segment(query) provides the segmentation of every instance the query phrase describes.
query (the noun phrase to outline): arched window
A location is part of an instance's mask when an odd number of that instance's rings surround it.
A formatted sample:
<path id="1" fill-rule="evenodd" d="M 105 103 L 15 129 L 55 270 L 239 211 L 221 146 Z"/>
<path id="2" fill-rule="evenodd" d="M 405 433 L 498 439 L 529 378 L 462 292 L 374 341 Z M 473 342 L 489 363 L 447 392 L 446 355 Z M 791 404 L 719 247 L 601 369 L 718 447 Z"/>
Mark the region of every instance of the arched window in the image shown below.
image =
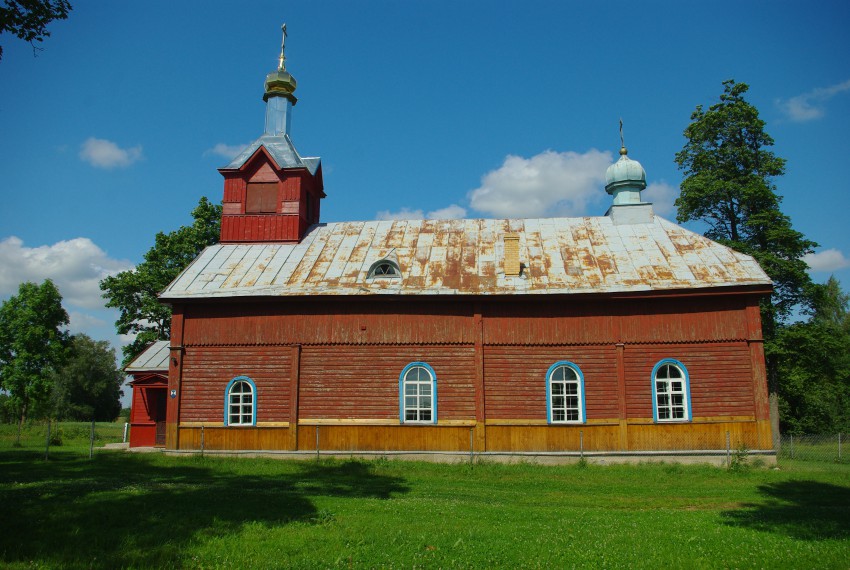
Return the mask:
<path id="1" fill-rule="evenodd" d="M 371 266 L 366 279 L 379 278 L 401 278 L 401 273 L 398 264 L 391 260 L 383 259 L 375 263 Z"/>
<path id="2" fill-rule="evenodd" d="M 552 365 L 547 372 L 547 419 L 549 423 L 585 423 L 585 403 L 583 374 L 577 365 L 566 361 L 561 361 Z"/>
<path id="3" fill-rule="evenodd" d="M 436 375 L 433 369 L 427 364 L 423 362 L 415 362 L 406 366 L 400 375 L 399 383 L 400 401 L 400 419 L 402 423 L 437 423 L 437 396 Z"/>
<path id="4" fill-rule="evenodd" d="M 245 376 L 238 376 L 230 381 L 227 386 L 225 394 L 225 426 L 251 426 L 256 424 L 256 397 L 255 399 L 256 388 L 252 380 Z"/>
<path id="5" fill-rule="evenodd" d="M 664 359 L 656 364 L 652 372 L 653 398 L 653 411 L 655 421 L 662 422 L 691 421 L 691 413 L 688 372 L 683 364 L 673 359 Z"/>

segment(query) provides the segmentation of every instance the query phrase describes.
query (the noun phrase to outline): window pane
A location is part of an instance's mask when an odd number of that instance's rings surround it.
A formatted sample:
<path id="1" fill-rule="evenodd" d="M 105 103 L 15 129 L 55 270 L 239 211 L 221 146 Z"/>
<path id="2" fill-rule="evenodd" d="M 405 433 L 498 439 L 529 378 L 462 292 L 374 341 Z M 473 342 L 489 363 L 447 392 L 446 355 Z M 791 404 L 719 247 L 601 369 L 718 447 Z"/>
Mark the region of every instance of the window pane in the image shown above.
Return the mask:
<path id="1" fill-rule="evenodd" d="M 684 409 L 679 407 L 675 407 L 677 408 L 673 408 L 673 417 L 679 419 L 683 418 L 685 417 L 684 413 Z"/>
<path id="2" fill-rule="evenodd" d="M 425 408 L 430 409 L 431 405 L 431 400 L 430 396 L 420 396 L 419 401 L 419 407 L 421 408 Z"/>
<path id="3" fill-rule="evenodd" d="M 565 385 L 566 390 L 566 393 L 572 395 L 576 395 L 578 392 L 578 385 L 574 383 L 569 383 Z"/>
<path id="4" fill-rule="evenodd" d="M 551 377 L 553 382 L 554 381 L 563 381 L 564 379 L 564 368 L 562 367 L 557 367 L 553 372 Z"/>
<path id="5" fill-rule="evenodd" d="M 682 378 L 682 376 L 681 372 L 678 367 L 670 365 L 667 366 L 668 370 L 668 377 L 671 378 Z"/>
<path id="6" fill-rule="evenodd" d="M 565 400 L 566 399 L 562 396 L 556 396 L 552 398 L 552 407 L 560 409 L 564 408 Z"/>
<path id="7" fill-rule="evenodd" d="M 672 386 L 671 390 L 674 392 L 682 392 L 682 383 L 678 381 L 674 381 L 673 383 L 672 381 Z"/>
<path id="8" fill-rule="evenodd" d="M 416 395 L 417 393 L 417 384 L 407 383 L 404 386 L 405 395 Z"/>
<path id="9" fill-rule="evenodd" d="M 405 399 L 405 407 L 408 408 L 412 408 L 416 406 L 416 402 L 417 400 L 416 396 L 406 396 Z"/>
<path id="10" fill-rule="evenodd" d="M 669 412 L 670 411 L 666 408 L 660 408 L 659 407 L 658 412 L 659 419 L 670 419 Z"/>
<path id="11" fill-rule="evenodd" d="M 578 377 L 576 373 L 572 368 L 568 367 L 563 367 L 565 379 L 574 381 L 578 379 Z"/>
<path id="12" fill-rule="evenodd" d="M 557 410 L 553 409 L 552 414 L 553 421 L 564 421 L 565 419 L 565 412 L 562 410 Z"/>
<path id="13" fill-rule="evenodd" d="M 557 395 L 565 394 L 564 393 L 564 385 L 561 383 L 553 383 L 552 386 L 552 394 Z"/>
<path id="14" fill-rule="evenodd" d="M 665 394 L 659 394 L 657 397 L 657 405 L 660 407 L 669 405 L 669 395 Z"/>
<path id="15" fill-rule="evenodd" d="M 578 401 L 577 397 L 573 396 L 571 396 L 566 398 L 566 407 L 570 409 L 577 409 L 578 407 Z"/>
<path id="16" fill-rule="evenodd" d="M 576 421 L 579 419 L 578 414 L 578 410 L 568 410 L 567 413 L 567 420 L 572 421 Z"/>
<path id="17" fill-rule="evenodd" d="M 416 410 L 407 410 L 405 414 L 405 419 L 411 421 L 416 420 L 417 418 L 417 414 Z"/>
<path id="18" fill-rule="evenodd" d="M 672 404 L 675 405 L 679 406 L 683 406 L 684 403 L 682 394 L 673 394 L 672 397 Z"/>
<path id="19" fill-rule="evenodd" d="M 420 389 L 419 391 L 420 395 L 430 395 L 431 393 L 431 384 L 429 383 L 422 383 L 424 384 L 420 384 Z"/>
<path id="20" fill-rule="evenodd" d="M 656 381 L 656 392 L 660 393 L 667 392 L 667 382 L 662 381 L 658 381 L 657 383 Z"/>

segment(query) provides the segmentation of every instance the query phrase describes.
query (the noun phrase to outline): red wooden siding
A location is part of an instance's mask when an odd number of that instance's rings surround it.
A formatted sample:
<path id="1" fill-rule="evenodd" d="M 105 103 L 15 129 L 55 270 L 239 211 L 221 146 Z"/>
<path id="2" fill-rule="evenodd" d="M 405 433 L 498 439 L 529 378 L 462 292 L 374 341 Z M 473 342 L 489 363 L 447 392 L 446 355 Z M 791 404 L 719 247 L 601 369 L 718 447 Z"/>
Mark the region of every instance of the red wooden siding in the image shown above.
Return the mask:
<path id="1" fill-rule="evenodd" d="M 306 346 L 302 349 L 299 406 L 299 417 L 312 419 L 343 418 L 399 420 L 399 376 L 405 366 L 415 361 L 427 362 L 437 374 L 438 420 L 475 419 L 474 381 L 475 371 L 473 346 L 446 346 Z"/>
<path id="2" fill-rule="evenodd" d="M 660 346 L 638 345 L 627 345 L 625 351 L 627 414 L 629 418 L 652 418 L 652 391 L 651 376 L 653 367 L 662 359 L 672 358 L 684 364 L 689 374 L 692 411 L 693 417 L 725 416 L 754 416 L 753 384 L 748 343 L 734 343 L 689 345 L 666 345 Z"/>
<path id="3" fill-rule="evenodd" d="M 618 404 L 616 362 L 616 348 L 612 345 L 604 346 L 486 346 L 484 352 L 485 386 L 485 404 L 488 419 L 546 419 L 546 374 L 551 365 L 559 361 L 569 361 L 579 366 L 585 379 L 586 419 L 606 419 L 618 417 Z"/>
<path id="4" fill-rule="evenodd" d="M 225 390 L 230 380 L 237 376 L 247 376 L 252 379 L 256 387 L 257 422 L 289 422 L 289 384 L 291 348 L 287 346 L 266 347 L 188 347 L 185 353 L 183 365 L 181 422 L 223 422 L 225 406 Z"/>
<path id="5" fill-rule="evenodd" d="M 267 302 L 213 307 L 188 306 L 187 310 L 191 317 L 186 322 L 186 344 L 197 345 L 251 344 L 329 344 L 333 343 L 356 344 L 418 344 L 475 343 L 474 321 L 463 306 L 445 307 L 418 304 L 416 308 L 385 301 L 381 304 L 374 304 L 370 315 L 368 308 L 351 301 L 328 300 L 321 308 L 284 300 L 278 301 L 271 308 Z"/>

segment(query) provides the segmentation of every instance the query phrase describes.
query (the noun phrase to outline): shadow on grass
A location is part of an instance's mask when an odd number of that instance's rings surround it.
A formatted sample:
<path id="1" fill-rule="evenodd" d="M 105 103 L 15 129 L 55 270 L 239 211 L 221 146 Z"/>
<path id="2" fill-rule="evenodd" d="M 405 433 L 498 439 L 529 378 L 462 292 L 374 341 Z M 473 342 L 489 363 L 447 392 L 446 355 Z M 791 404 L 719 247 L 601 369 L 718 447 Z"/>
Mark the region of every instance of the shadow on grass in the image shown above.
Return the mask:
<path id="1" fill-rule="evenodd" d="M 787 481 L 760 486 L 758 490 L 766 498 L 765 502 L 757 504 L 746 504 L 742 510 L 724 511 L 722 515 L 728 525 L 753 528 L 758 530 L 784 534 L 795 539 L 806 540 L 844 539 L 850 538 L 850 488 L 813 481 Z"/>
<path id="2" fill-rule="evenodd" d="M 57 454 L 47 463 L 31 452 L 0 452 L 0 507 L 5 515 L 0 518 L 0 566 L 11 564 L 62 567 L 170 567 L 182 565 L 183 547 L 195 540 L 238 532 L 245 523 L 260 523 L 271 527 L 290 524 L 320 524 L 327 521 L 328 513 L 318 512 L 312 500 L 320 496 L 388 499 L 409 489 L 401 478 L 376 474 L 372 465 L 360 462 L 263 464 L 262 475 L 250 474 L 249 462 L 196 458 L 171 459 L 134 454 L 108 453 L 97 456 L 93 461 Z"/>

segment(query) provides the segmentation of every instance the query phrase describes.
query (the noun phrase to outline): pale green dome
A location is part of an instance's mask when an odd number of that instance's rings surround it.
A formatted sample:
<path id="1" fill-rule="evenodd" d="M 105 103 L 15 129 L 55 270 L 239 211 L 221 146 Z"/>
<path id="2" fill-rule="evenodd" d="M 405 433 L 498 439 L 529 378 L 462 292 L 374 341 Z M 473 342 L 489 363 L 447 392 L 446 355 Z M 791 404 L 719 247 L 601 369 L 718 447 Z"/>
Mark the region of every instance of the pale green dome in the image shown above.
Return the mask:
<path id="1" fill-rule="evenodd" d="M 639 162 L 628 158 L 626 148 L 622 147 L 620 151 L 620 159 L 606 170 L 606 184 L 605 188 L 608 193 L 612 194 L 619 189 L 626 189 L 638 191 L 643 190 L 646 186 L 646 175 L 645 171 Z"/>

